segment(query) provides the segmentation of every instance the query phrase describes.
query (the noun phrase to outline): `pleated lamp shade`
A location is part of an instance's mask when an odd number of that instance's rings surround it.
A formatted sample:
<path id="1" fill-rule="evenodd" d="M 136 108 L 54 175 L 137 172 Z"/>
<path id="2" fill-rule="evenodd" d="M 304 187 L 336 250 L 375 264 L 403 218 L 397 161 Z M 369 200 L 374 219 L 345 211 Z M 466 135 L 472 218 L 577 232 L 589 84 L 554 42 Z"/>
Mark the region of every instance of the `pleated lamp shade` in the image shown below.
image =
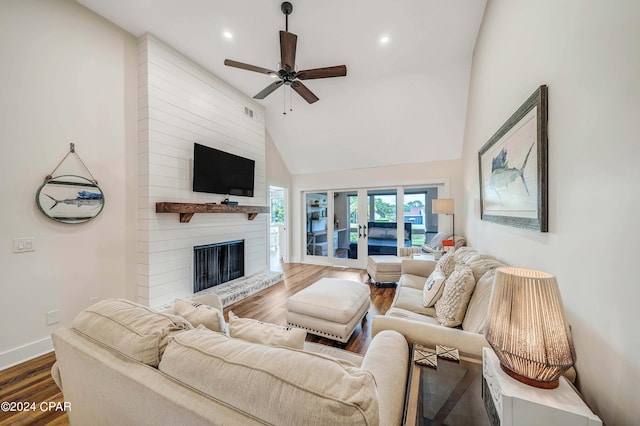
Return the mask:
<path id="1" fill-rule="evenodd" d="M 554 275 L 544 272 L 524 268 L 502 267 L 497 269 L 491 301 L 486 331 L 487 340 L 499 358 L 502 369 L 512 377 L 522 382 L 537 387 L 551 389 L 558 387 L 560 376 L 575 363 L 575 351 L 564 315 L 558 284 Z"/>

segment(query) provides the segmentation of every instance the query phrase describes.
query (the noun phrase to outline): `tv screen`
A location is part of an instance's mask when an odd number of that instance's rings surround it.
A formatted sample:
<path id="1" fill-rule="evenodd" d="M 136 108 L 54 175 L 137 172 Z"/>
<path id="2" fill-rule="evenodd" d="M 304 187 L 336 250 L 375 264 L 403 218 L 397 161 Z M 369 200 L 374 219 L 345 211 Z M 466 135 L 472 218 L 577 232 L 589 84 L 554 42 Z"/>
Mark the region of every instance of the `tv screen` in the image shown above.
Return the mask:
<path id="1" fill-rule="evenodd" d="M 229 195 L 253 197 L 254 187 L 255 161 L 195 143 L 194 148 L 193 175 L 193 191 Z"/>

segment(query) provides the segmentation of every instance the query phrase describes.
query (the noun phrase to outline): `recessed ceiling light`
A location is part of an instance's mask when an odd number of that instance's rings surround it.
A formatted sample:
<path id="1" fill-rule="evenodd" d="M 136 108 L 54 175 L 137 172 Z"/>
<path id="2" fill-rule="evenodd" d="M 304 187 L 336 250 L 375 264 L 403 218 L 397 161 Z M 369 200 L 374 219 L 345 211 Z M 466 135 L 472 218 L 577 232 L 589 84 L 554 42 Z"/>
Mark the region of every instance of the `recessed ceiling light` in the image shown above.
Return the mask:
<path id="1" fill-rule="evenodd" d="M 224 38 L 228 39 L 232 39 L 233 38 L 233 34 L 231 32 L 227 31 L 226 30 L 223 34 Z"/>
<path id="2" fill-rule="evenodd" d="M 382 36 L 379 41 L 381 45 L 388 44 L 390 40 L 390 37 L 388 36 Z"/>

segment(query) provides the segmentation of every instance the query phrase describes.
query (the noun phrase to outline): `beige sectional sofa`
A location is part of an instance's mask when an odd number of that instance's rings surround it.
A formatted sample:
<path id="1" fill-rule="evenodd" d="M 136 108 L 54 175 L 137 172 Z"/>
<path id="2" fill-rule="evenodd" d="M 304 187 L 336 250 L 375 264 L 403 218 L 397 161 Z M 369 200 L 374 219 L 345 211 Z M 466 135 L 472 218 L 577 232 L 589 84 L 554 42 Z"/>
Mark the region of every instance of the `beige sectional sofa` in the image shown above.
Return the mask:
<path id="1" fill-rule="evenodd" d="M 479 253 L 471 247 L 461 247 L 454 252 L 444 256 L 438 261 L 403 259 L 401 274 L 393 303 L 384 316 L 374 316 L 372 323 L 372 334 L 375 335 L 383 330 L 394 330 L 404 335 L 408 342 L 419 342 L 433 345 L 438 344 L 454 347 L 465 353 L 481 355 L 483 347 L 489 346 L 484 336 L 484 328 L 488 313 L 488 307 L 496 268 L 504 265 L 492 256 Z M 467 305 L 457 307 L 460 313 L 460 324 L 456 326 L 444 326 L 437 312 L 438 304 L 434 307 L 424 307 L 425 285 L 438 264 L 448 264 L 449 275 L 457 268 L 468 267 L 474 279 Z M 444 323 L 451 324 L 450 320 Z M 440 306 L 444 311 L 445 307 Z"/>
<path id="2" fill-rule="evenodd" d="M 305 343 L 302 349 L 254 343 L 193 324 L 172 312 L 160 312 L 120 299 L 109 299 L 92 306 L 77 316 L 71 327 L 57 330 L 52 335 L 57 359 L 51 373 L 71 407 L 68 415 L 71 424 L 112 425 L 266 425 L 400 425 L 402 421 L 409 359 L 408 345 L 402 335 L 393 331 L 381 331 L 372 340 L 364 356 L 318 344 Z M 211 303 L 210 294 L 205 301 Z"/>

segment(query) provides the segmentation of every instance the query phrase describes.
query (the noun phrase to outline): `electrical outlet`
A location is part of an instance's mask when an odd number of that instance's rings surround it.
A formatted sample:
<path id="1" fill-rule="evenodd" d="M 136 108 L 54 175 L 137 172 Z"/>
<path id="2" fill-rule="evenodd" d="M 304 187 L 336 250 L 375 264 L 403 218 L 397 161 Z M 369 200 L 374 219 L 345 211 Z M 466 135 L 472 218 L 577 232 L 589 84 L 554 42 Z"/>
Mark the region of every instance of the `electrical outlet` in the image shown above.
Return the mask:
<path id="1" fill-rule="evenodd" d="M 58 310 L 53 310 L 46 313 L 46 321 L 47 325 L 52 325 L 60 322 L 60 311 Z"/>
<path id="2" fill-rule="evenodd" d="M 23 238 L 15 238 L 13 241 L 13 253 L 19 253 L 35 251 L 35 241 L 34 237 L 25 237 Z"/>

